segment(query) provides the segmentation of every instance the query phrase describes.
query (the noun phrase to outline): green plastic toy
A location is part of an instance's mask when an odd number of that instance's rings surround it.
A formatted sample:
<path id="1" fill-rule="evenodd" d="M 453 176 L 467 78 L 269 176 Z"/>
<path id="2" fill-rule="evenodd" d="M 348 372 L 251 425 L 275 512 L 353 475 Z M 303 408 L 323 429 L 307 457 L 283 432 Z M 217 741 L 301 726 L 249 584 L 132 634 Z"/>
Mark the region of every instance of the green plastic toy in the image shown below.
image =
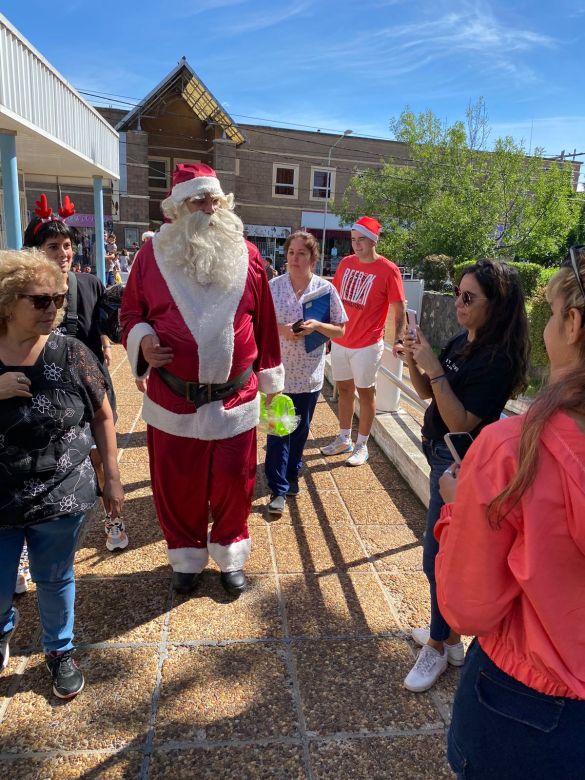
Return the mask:
<path id="1" fill-rule="evenodd" d="M 300 421 L 300 416 L 296 415 L 293 401 L 290 397 L 284 394 L 279 394 L 274 396 L 268 409 L 266 407 L 266 395 L 260 392 L 260 417 L 259 430 L 265 433 L 282 437 L 289 435 L 297 428 Z"/>

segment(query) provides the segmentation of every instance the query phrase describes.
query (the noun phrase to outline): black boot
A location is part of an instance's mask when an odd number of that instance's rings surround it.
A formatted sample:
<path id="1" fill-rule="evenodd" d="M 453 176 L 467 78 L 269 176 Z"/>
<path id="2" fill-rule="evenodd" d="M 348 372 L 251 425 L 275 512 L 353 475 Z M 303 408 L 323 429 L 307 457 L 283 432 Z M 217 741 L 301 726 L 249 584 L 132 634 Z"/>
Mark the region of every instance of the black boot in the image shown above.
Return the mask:
<path id="1" fill-rule="evenodd" d="M 201 575 L 196 573 L 186 573 L 175 571 L 173 573 L 172 586 L 174 591 L 181 594 L 189 594 L 197 585 Z"/>
<path id="2" fill-rule="evenodd" d="M 238 571 L 225 572 L 221 571 L 221 582 L 227 593 L 233 596 L 238 596 L 247 588 L 247 581 L 245 576 L 243 570 L 236 570 Z"/>

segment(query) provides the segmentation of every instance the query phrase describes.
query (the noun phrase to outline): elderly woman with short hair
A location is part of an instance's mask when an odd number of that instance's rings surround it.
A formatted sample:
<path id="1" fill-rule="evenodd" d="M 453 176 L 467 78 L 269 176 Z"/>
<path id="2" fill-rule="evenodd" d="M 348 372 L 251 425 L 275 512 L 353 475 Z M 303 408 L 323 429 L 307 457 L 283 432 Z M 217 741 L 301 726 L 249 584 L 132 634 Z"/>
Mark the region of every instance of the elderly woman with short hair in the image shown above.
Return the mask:
<path id="1" fill-rule="evenodd" d="M 67 290 L 59 267 L 39 252 L 0 251 L 0 537 L 0 670 L 6 668 L 9 658 L 9 642 L 18 622 L 18 612 L 11 603 L 22 544 L 27 541 L 32 579 L 36 582 L 46 664 L 52 676 L 54 694 L 63 699 L 73 698 L 84 686 L 83 676 L 72 658 L 75 587 L 73 565 L 77 539 L 86 513 L 96 501 L 96 479 L 89 455 L 93 435 L 103 462 L 105 477 L 103 498 L 106 509 L 114 518 L 120 514 L 123 498 L 116 457 L 116 444 L 112 410 L 107 396 L 108 382 L 91 351 L 77 339 L 53 332 L 62 317 Z"/>

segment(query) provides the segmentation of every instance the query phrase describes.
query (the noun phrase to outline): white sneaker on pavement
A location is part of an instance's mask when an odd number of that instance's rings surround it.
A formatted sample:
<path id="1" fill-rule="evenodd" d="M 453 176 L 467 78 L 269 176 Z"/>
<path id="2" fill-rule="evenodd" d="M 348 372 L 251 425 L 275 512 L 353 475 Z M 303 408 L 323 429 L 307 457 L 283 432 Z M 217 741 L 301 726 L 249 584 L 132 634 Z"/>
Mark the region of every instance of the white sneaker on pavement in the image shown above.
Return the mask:
<path id="1" fill-rule="evenodd" d="M 366 443 L 365 444 L 356 445 L 356 446 L 352 455 L 345 461 L 345 465 L 354 467 L 364 465 L 368 461 L 369 455 Z"/>
<path id="2" fill-rule="evenodd" d="M 441 653 L 428 645 L 425 645 L 421 650 L 413 667 L 404 680 L 404 687 L 413 692 L 422 692 L 428 690 L 438 679 L 445 671 L 448 665 L 447 654 L 445 650 Z"/>
<path id="3" fill-rule="evenodd" d="M 327 456 L 337 455 L 344 453 L 349 453 L 353 451 L 353 444 L 350 438 L 346 438 L 338 435 L 331 443 L 321 448 L 321 453 Z"/>
<path id="4" fill-rule="evenodd" d="M 10 656 L 9 643 L 17 628 L 20 617 L 18 609 L 14 608 L 13 628 L 10 630 L 0 635 L 0 671 L 3 671 L 7 667 Z"/>
<path id="5" fill-rule="evenodd" d="M 114 520 L 108 517 L 107 518 L 105 523 L 106 543 L 106 548 L 110 551 L 117 549 L 125 549 L 128 545 L 129 541 L 125 529 L 125 524 L 121 518 Z"/>
<path id="6" fill-rule="evenodd" d="M 465 649 L 462 641 L 452 645 L 445 643 L 444 646 L 447 652 L 448 663 L 455 667 L 459 667 L 463 665 L 465 660 Z M 416 628 L 412 630 L 411 635 L 412 639 L 421 647 L 426 645 L 430 637 L 430 632 L 429 628 Z"/>

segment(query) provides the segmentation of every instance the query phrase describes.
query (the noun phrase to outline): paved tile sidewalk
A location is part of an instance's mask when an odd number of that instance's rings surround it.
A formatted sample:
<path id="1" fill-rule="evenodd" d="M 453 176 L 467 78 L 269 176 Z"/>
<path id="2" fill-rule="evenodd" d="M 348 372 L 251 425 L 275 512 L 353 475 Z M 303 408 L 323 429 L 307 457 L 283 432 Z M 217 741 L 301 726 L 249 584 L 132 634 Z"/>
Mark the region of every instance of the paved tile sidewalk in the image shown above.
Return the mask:
<path id="1" fill-rule="evenodd" d="M 170 571 L 150 492 L 145 426 L 139 415 L 141 402 L 122 349 L 116 347 L 114 377 L 118 397 L 120 462 L 126 491 L 125 517 L 130 537 L 130 548 L 120 553 L 107 553 L 100 517 L 89 520 L 77 556 L 76 644 L 87 685 L 75 701 L 64 704 L 52 696 L 39 649 L 39 629 L 34 590 L 17 599 L 22 619 L 11 648 L 14 656 L 0 680 L 0 776 L 18 780 L 80 778 L 204 780 L 208 778 L 360 780 L 452 777 L 445 759 L 444 735 L 458 672 L 450 667 L 432 692 L 416 695 L 405 691 L 401 682 L 413 663 L 416 648 L 407 638 L 410 628 L 428 623 L 427 586 L 421 567 L 424 508 L 374 444 L 366 467 L 346 469 L 343 456 L 323 459 L 318 448 L 337 432 L 335 412 L 324 398 L 319 401 L 307 450 L 303 492 L 277 520 L 266 514 L 267 488 L 259 467 L 256 496 L 250 521 L 253 553 L 247 569 L 252 587 L 237 601 L 230 601 L 219 584 L 217 569 L 209 567 L 198 590 L 189 599 L 172 594 Z"/>

